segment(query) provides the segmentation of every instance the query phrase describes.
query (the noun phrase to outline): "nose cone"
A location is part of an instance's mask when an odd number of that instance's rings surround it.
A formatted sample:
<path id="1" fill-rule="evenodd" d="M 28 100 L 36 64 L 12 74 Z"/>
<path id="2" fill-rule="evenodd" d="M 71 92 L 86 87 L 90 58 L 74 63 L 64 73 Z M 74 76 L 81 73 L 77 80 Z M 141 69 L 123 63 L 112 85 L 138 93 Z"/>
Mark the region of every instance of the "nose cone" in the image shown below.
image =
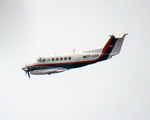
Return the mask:
<path id="1" fill-rule="evenodd" d="M 25 66 L 21 68 L 22 70 L 27 71 L 28 71 L 28 68 Z"/>

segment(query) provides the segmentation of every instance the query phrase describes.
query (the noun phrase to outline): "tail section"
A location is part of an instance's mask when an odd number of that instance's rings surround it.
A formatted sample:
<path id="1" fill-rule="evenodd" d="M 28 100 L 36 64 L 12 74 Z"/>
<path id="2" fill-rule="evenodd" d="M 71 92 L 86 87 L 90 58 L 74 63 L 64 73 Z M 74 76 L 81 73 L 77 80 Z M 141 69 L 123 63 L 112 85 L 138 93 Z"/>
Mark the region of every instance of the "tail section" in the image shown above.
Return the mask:
<path id="1" fill-rule="evenodd" d="M 128 33 L 127 31 L 123 32 L 113 35 L 110 35 L 110 38 L 106 44 L 102 49 L 100 49 L 102 48 L 93 50 L 87 51 L 82 52 L 84 53 L 99 53 L 101 54 L 97 60 L 98 61 L 100 61 L 108 59 L 115 55 L 119 54 L 121 50 L 122 45 L 125 37 Z"/>
<path id="2" fill-rule="evenodd" d="M 114 47 L 112 45 L 113 48 L 110 54 L 112 55 L 116 55 L 120 53 L 123 42 L 125 37 L 128 33 L 129 32 L 122 32 L 120 33 L 116 34 L 118 35 L 110 35 L 112 38 L 112 36 L 116 39 L 117 39 L 115 44 Z"/>
<path id="3" fill-rule="evenodd" d="M 101 59 L 99 60 L 105 60 L 110 58 L 115 55 L 119 54 L 122 46 L 123 40 L 124 42 L 125 35 L 129 34 L 127 33 L 129 32 L 123 32 L 119 33 L 115 35 L 110 35 L 110 38 L 104 47 L 102 51 L 102 53 L 100 57 Z"/>

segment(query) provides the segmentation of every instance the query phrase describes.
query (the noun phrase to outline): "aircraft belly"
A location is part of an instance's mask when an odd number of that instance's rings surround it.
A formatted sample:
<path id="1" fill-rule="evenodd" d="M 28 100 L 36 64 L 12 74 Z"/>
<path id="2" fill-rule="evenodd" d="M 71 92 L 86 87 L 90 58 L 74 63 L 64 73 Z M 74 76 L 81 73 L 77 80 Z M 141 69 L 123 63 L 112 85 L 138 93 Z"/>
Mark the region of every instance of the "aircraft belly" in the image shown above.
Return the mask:
<path id="1" fill-rule="evenodd" d="M 49 74 L 56 73 L 63 72 L 67 69 L 50 69 L 46 70 L 40 69 L 42 70 L 36 70 L 30 71 L 31 74 L 38 75 Z"/>

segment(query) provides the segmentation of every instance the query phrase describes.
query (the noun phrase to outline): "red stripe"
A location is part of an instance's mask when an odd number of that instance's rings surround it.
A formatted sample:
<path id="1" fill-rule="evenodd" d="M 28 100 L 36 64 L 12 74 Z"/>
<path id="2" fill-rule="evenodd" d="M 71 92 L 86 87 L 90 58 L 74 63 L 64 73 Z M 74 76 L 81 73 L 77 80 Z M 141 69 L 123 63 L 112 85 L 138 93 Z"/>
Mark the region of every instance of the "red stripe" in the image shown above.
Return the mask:
<path id="1" fill-rule="evenodd" d="M 109 40 L 104 47 L 102 52 L 100 56 L 96 59 L 95 60 L 83 61 L 73 62 L 59 63 L 43 64 L 40 64 L 31 66 L 29 67 L 43 66 L 56 65 L 70 64 L 80 63 L 89 62 L 94 62 L 102 58 L 103 56 L 106 52 L 113 38 L 113 35 Z"/>
<path id="2" fill-rule="evenodd" d="M 99 60 L 106 52 L 113 38 L 113 35 L 106 44 L 103 49 L 101 56 L 100 55 Z"/>

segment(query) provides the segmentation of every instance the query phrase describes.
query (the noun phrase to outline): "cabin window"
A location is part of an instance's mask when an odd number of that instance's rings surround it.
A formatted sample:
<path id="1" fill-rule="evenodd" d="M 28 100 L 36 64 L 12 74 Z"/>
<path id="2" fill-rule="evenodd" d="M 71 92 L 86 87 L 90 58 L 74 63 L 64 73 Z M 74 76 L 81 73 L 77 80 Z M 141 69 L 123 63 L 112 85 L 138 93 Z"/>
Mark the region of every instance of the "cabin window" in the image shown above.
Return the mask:
<path id="1" fill-rule="evenodd" d="M 64 57 L 64 60 L 67 60 L 67 57 Z"/>
<path id="2" fill-rule="evenodd" d="M 52 61 L 55 61 L 55 58 L 52 58 Z"/>
<path id="3" fill-rule="evenodd" d="M 63 57 L 60 57 L 60 60 L 63 60 Z"/>
<path id="4" fill-rule="evenodd" d="M 69 55 L 68 59 L 71 60 L 71 57 Z"/>
<path id="5" fill-rule="evenodd" d="M 60 59 L 57 57 L 56 60 L 57 61 Z"/>

